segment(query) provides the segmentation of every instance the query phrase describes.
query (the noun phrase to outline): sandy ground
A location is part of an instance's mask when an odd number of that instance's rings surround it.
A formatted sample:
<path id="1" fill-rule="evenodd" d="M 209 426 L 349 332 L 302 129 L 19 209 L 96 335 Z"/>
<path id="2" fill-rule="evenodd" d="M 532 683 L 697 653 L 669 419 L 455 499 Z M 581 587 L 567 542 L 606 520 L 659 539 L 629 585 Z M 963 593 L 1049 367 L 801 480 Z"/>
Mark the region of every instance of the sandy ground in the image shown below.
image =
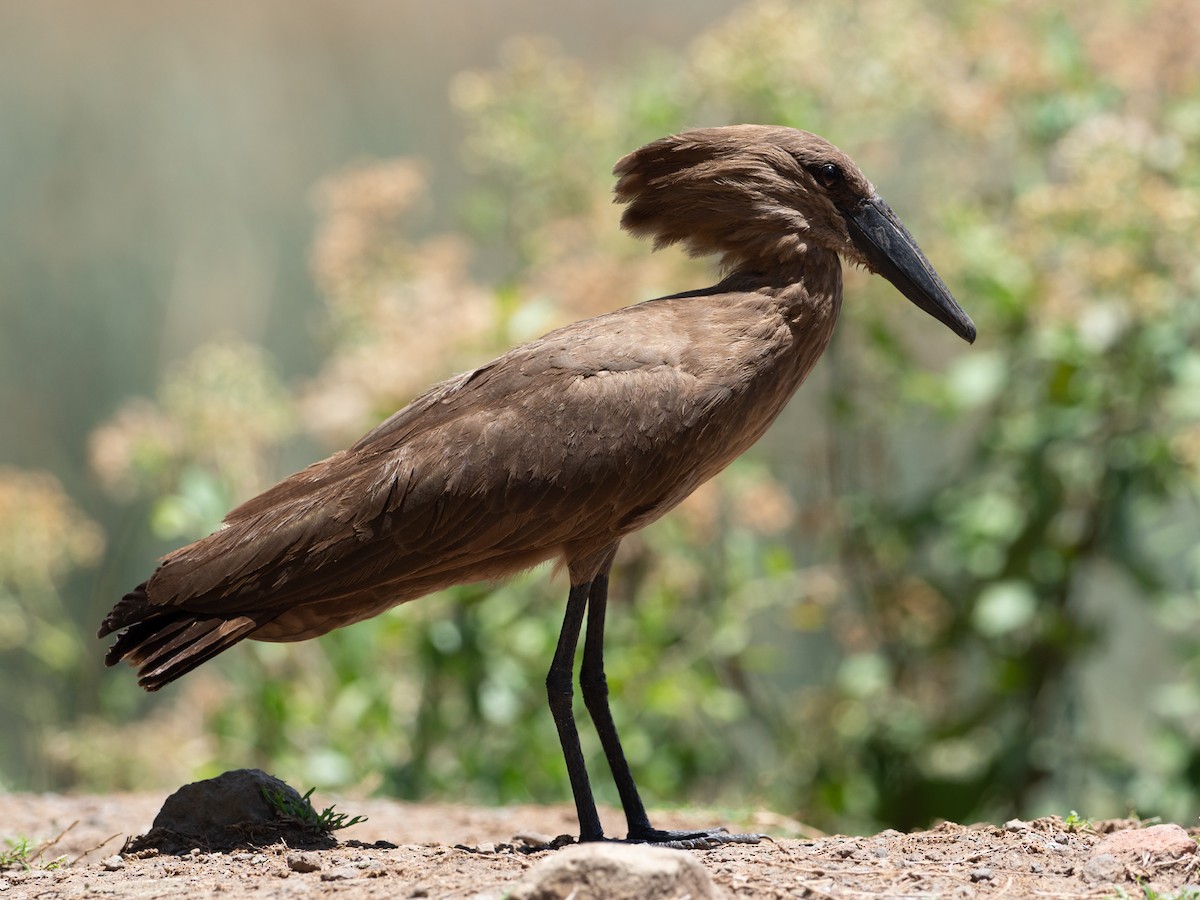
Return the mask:
<path id="1" fill-rule="evenodd" d="M 477 808 L 439 804 L 410 804 L 381 800 L 338 802 L 338 811 L 369 816 L 369 821 L 338 833 L 344 843 L 330 850 L 299 851 L 280 845 L 215 854 L 199 847 L 181 856 L 119 854 L 127 837 L 147 831 L 165 796 L 159 795 L 68 796 L 19 794 L 0 796 L 0 838 L 28 837 L 34 843 L 59 837 L 30 867 L 12 867 L 0 872 L 0 898 L 164 897 L 335 897 L 349 899 L 394 897 L 502 898 L 515 880 L 554 850 L 530 850 L 526 842 L 574 830 L 574 810 L 568 807 Z M 1153 891 L 1172 897 L 1200 897 L 1200 855 L 1176 828 L 1176 847 L 1169 852 L 1149 841 L 1114 856 L 1097 847 L 1107 833 L 1139 824 L 1129 821 L 1070 827 L 1057 818 L 1002 825 L 942 825 L 929 831 L 906 834 L 890 831 L 863 837 L 794 838 L 796 824 L 765 812 L 746 822 L 723 823 L 735 829 L 771 832 L 777 838 L 754 845 L 730 845 L 694 853 L 726 896 L 742 898 L 985 897 L 1141 898 Z M 698 827 L 716 824 L 711 815 L 677 812 L 655 815 L 659 827 Z M 620 834 L 620 815 L 602 811 L 609 833 Z M 330 801 L 317 796 L 318 809 Z"/>

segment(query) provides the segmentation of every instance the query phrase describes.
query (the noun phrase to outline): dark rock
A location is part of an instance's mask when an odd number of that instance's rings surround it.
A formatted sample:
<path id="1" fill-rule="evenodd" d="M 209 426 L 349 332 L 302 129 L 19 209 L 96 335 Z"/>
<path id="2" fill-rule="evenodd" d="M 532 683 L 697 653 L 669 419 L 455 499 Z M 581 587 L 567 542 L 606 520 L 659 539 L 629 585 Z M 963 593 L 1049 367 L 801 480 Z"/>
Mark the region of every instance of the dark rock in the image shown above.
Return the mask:
<path id="1" fill-rule="evenodd" d="M 183 786 L 167 799 L 148 833 L 129 842 L 125 851 L 135 852 L 151 849 L 167 854 L 185 855 L 195 848 L 220 852 L 263 846 L 285 841 L 289 847 L 312 849 L 336 847 L 337 842 L 330 834 L 281 817 L 276 809 L 264 796 L 264 789 L 283 793 L 298 804 L 304 802 L 298 792 L 278 779 L 258 770 L 235 770 L 214 778 Z"/>

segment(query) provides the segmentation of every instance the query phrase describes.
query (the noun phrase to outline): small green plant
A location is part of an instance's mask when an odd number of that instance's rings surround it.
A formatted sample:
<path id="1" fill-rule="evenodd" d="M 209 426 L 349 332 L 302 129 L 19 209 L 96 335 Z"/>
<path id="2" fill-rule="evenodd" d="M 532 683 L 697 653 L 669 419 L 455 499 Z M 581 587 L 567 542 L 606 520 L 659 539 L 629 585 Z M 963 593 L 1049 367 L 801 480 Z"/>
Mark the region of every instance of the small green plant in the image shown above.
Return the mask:
<path id="1" fill-rule="evenodd" d="M 19 868 L 26 870 L 32 869 L 36 866 L 46 869 L 55 869 L 64 865 L 67 857 L 61 856 L 39 864 L 38 860 L 50 846 L 58 840 L 45 842 L 35 847 L 31 845 L 27 837 L 22 836 L 17 838 L 9 838 L 5 840 L 6 848 L 0 852 L 0 870 Z"/>
<path id="2" fill-rule="evenodd" d="M 367 821 L 367 816 L 357 816 L 350 817 L 343 813 L 335 813 L 335 806 L 331 805 L 319 813 L 315 810 L 310 799 L 316 788 L 311 788 L 298 799 L 284 790 L 263 786 L 261 790 L 264 798 L 273 808 L 281 819 L 313 831 L 328 834 Z"/>
<path id="3" fill-rule="evenodd" d="M 32 850 L 26 837 L 6 839 L 7 848 L 0 853 L 0 869 L 15 868 L 30 868 L 30 855 Z"/>
<path id="4" fill-rule="evenodd" d="M 1076 810 L 1071 810 L 1064 820 L 1064 824 L 1068 831 L 1075 832 L 1083 830 L 1093 830 L 1093 825 L 1090 819 L 1079 815 Z"/>

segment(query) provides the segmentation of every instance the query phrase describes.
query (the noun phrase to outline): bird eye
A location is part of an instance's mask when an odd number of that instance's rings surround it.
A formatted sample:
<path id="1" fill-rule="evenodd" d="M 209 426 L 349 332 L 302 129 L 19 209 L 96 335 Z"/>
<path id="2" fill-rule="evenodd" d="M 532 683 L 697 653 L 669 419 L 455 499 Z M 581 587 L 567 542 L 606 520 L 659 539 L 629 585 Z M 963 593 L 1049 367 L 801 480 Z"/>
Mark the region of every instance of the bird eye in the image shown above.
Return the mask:
<path id="1" fill-rule="evenodd" d="M 832 187 L 843 179 L 843 174 L 840 168 L 836 165 L 832 163 L 827 163 L 820 166 L 816 169 L 816 178 L 827 188 Z"/>

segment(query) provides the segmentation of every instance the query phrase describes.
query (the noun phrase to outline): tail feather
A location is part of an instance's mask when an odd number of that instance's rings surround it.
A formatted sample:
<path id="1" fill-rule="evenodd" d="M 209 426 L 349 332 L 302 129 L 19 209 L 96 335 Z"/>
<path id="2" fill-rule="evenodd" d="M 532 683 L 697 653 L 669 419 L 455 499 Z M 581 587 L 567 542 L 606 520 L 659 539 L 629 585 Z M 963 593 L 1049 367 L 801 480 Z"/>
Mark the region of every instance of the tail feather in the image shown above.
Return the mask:
<path id="1" fill-rule="evenodd" d="M 138 681 L 140 686 L 149 691 L 156 690 L 200 665 L 249 635 L 260 626 L 244 616 L 231 620 L 212 619 L 194 620 L 182 635 L 140 666 Z"/>
<path id="2" fill-rule="evenodd" d="M 105 657 L 105 665 L 112 666 L 124 660 L 138 669 L 138 683 L 148 691 L 155 691 L 250 635 L 264 624 L 245 616 L 228 618 L 197 615 L 176 607 L 165 607 L 152 604 L 146 593 L 144 584 L 122 598 L 98 630 L 100 638 L 121 630 Z"/>
<path id="3" fill-rule="evenodd" d="M 154 645 L 163 643 L 174 634 L 188 625 L 190 621 L 187 617 L 173 620 L 158 619 L 134 624 L 117 635 L 117 639 L 108 650 L 105 657 L 105 665 L 111 667 L 126 658 L 132 666 L 139 664 L 146 655 L 153 652 Z"/>
<path id="4" fill-rule="evenodd" d="M 147 582 L 143 582 L 130 592 L 124 595 L 104 619 L 98 631 L 97 638 L 103 638 L 112 633 L 144 619 L 152 607 L 147 592 Z"/>

